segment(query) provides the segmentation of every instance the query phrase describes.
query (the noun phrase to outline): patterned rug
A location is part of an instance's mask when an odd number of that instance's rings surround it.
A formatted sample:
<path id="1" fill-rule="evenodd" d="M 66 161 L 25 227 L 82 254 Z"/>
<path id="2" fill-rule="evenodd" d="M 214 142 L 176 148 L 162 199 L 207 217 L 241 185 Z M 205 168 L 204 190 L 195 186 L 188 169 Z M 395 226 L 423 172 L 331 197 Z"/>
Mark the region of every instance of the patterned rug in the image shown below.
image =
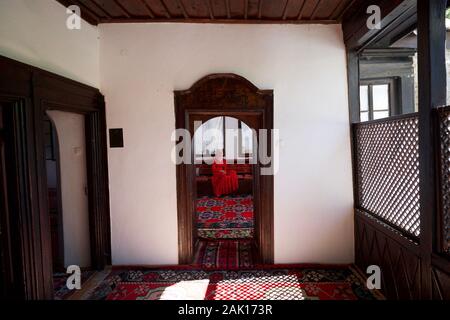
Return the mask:
<path id="1" fill-rule="evenodd" d="M 69 298 L 75 291 L 76 290 L 69 290 L 67 287 L 66 283 L 69 275 L 66 273 L 56 273 L 53 275 L 54 293 L 54 299 L 57 300 L 65 300 Z M 82 271 L 81 276 L 81 283 L 82 285 L 96 272 L 94 271 Z"/>
<path id="2" fill-rule="evenodd" d="M 199 198 L 197 201 L 197 222 L 198 234 L 200 238 L 211 239 L 249 239 L 253 237 L 254 220 L 253 207 L 253 199 L 250 194 L 245 196 L 206 197 Z"/>
<path id="3" fill-rule="evenodd" d="M 199 270 L 191 267 L 181 266 L 159 269 L 115 269 L 109 275 L 91 294 L 87 299 L 92 300 L 375 300 L 381 297 L 375 292 L 369 291 L 365 286 L 364 281 L 348 266 L 312 266 L 289 265 L 285 266 L 270 266 L 254 270 L 226 271 L 217 270 L 211 271 Z"/>
<path id="4" fill-rule="evenodd" d="M 194 260 L 195 265 L 204 269 L 225 269 L 229 270 L 232 269 L 249 268 L 253 266 L 253 246 L 251 240 L 231 240 L 209 241 L 201 241 L 196 244 L 196 252 Z"/>

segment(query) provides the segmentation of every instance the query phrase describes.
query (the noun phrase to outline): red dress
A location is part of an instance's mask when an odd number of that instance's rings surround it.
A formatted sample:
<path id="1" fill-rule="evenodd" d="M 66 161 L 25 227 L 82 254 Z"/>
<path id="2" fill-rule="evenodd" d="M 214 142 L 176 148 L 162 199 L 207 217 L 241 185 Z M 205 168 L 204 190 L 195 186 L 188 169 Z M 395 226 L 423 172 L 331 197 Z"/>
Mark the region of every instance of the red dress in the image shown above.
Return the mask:
<path id="1" fill-rule="evenodd" d="M 226 194 L 230 194 L 238 190 L 238 179 L 236 171 L 232 170 L 228 170 L 227 167 L 226 160 L 223 160 L 223 163 L 221 164 L 214 162 L 212 165 L 212 171 L 213 175 L 212 179 L 213 191 L 216 197 Z"/>

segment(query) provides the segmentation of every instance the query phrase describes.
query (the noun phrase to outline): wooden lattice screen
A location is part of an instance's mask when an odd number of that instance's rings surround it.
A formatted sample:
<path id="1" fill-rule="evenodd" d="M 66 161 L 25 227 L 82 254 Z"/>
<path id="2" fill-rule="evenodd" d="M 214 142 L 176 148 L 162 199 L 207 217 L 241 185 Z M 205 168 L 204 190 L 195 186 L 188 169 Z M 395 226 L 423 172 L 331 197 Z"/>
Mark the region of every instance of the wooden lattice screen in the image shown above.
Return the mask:
<path id="1" fill-rule="evenodd" d="M 442 248 L 444 252 L 450 253 L 450 107 L 446 107 L 438 109 L 438 116 L 440 135 L 439 133 L 440 139 L 440 182 L 441 186 L 440 193 L 441 202 L 440 209 L 440 219 L 438 226 L 442 235 Z"/>
<path id="2" fill-rule="evenodd" d="M 358 192 L 357 197 L 357 208 L 374 216 L 404 234 L 417 239 L 420 233 L 419 174 L 418 114 L 404 116 L 356 124 L 354 125 L 356 178 Z"/>

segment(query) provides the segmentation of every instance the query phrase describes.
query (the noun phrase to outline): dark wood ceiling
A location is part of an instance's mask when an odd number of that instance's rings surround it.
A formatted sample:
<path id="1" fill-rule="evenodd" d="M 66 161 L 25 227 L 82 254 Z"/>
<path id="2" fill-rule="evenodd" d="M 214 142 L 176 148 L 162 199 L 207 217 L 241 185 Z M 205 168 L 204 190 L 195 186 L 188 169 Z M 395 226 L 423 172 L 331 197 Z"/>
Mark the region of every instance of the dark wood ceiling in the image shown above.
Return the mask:
<path id="1" fill-rule="evenodd" d="M 56 0 L 65 6 L 76 5 L 80 6 L 82 18 L 94 25 L 102 23 L 135 22 L 195 22 L 218 23 L 339 23 L 346 12 L 357 0 Z"/>

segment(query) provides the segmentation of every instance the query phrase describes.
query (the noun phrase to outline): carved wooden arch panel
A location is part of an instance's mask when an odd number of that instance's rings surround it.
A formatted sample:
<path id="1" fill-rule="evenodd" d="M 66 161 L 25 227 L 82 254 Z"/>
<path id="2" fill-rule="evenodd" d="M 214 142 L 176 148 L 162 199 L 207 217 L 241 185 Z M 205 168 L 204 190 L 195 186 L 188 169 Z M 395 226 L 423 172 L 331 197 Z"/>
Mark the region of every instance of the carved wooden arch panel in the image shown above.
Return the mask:
<path id="1" fill-rule="evenodd" d="M 175 91 L 176 102 L 177 106 L 195 106 L 196 109 L 223 109 L 227 110 L 234 109 L 259 109 L 273 105 L 273 90 L 260 90 L 254 85 L 246 79 L 240 76 L 233 74 L 214 74 L 205 77 L 196 82 L 190 89 L 181 91 Z"/>
<path id="2" fill-rule="evenodd" d="M 273 129 L 273 90 L 260 90 L 248 80 L 236 74 L 211 74 L 194 83 L 188 90 L 174 91 L 176 124 L 176 129 L 186 129 L 192 131 L 192 119 L 200 115 L 205 119 L 217 116 L 231 116 L 243 121 L 256 129 Z M 193 261 L 195 237 L 196 238 L 194 221 L 195 207 L 195 183 L 193 165 L 189 164 L 179 164 L 177 168 L 177 192 L 179 259 L 179 264 L 188 264 Z M 259 176 L 260 165 L 255 165 L 255 178 L 258 189 L 254 194 L 255 211 L 255 241 L 257 245 L 258 260 L 262 263 L 273 263 L 273 176 Z M 269 141 L 269 155 L 270 151 L 271 140 Z"/>

